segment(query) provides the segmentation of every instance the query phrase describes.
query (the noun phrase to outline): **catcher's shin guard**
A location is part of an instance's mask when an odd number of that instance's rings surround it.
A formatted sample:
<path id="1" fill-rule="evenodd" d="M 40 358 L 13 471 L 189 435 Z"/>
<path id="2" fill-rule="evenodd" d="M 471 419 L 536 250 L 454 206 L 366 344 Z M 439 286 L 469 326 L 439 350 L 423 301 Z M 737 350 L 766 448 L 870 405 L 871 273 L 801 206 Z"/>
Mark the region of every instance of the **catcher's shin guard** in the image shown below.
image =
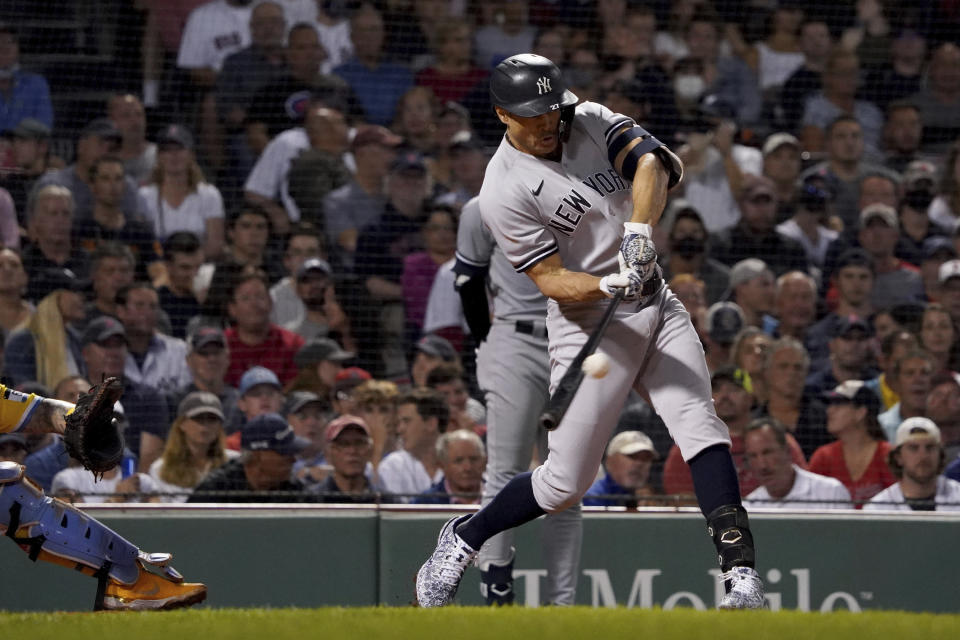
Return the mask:
<path id="1" fill-rule="evenodd" d="M 63 501 L 45 496 L 41 488 L 24 475 L 25 466 L 4 460 L 0 465 L 0 529 L 27 552 L 32 560 L 41 559 L 72 568 L 99 578 L 102 586 L 107 579 L 130 585 L 138 579 L 140 571 L 138 563 L 139 549 L 98 521 Z"/>
<path id="2" fill-rule="evenodd" d="M 752 568 L 755 566 L 755 557 L 754 542 L 749 527 L 747 512 L 741 505 L 724 505 L 716 509 L 707 516 L 708 533 L 712 538 L 718 552 L 721 571 L 726 572 L 735 567 L 740 566 Z"/>

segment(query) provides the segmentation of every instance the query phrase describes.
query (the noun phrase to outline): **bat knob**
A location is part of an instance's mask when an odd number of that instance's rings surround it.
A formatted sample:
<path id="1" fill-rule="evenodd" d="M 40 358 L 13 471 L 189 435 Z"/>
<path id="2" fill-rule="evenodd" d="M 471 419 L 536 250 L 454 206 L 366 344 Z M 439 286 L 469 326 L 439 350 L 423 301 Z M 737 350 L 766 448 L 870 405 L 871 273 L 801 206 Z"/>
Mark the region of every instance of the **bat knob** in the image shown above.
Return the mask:
<path id="1" fill-rule="evenodd" d="M 559 425 L 559 420 L 553 411 L 546 411 L 539 417 L 539 423 L 542 428 L 547 431 L 555 430 Z"/>

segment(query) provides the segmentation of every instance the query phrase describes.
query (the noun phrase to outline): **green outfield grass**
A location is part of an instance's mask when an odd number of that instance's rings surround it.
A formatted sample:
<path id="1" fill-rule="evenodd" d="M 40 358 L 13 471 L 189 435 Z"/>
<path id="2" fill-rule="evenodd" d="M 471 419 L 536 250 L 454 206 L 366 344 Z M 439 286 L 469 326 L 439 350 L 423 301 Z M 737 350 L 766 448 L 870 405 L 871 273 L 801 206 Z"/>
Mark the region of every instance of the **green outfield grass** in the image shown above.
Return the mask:
<path id="1" fill-rule="evenodd" d="M 516 608 L 497 609 L 454 607 L 430 611 L 411 608 L 246 609 L 193 610 L 156 613 L 0 613 L 0 628 L 10 638 L 65 639 L 206 640 L 253 638 L 264 640 L 351 638 L 357 640 L 412 638 L 427 640 L 456 640 L 487 639 L 556 640 L 565 639 L 610 640 L 621 638 L 635 640 L 715 640 L 719 638 L 756 639 L 853 640 L 956 639 L 960 630 L 960 616 L 888 612 L 845 613 L 755 612 L 700 612 L 689 610 L 664 611 L 631 609 L 551 608 L 532 609 Z"/>

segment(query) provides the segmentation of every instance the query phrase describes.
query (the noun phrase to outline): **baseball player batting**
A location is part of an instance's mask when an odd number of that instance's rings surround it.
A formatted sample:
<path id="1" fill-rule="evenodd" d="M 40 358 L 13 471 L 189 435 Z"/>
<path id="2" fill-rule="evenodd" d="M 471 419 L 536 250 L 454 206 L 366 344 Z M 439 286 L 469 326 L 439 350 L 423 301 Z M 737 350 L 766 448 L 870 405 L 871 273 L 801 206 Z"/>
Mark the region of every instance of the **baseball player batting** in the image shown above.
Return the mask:
<path id="1" fill-rule="evenodd" d="M 484 393 L 487 412 L 487 460 L 482 501 L 486 505 L 516 474 L 528 471 L 535 444 L 546 453 L 546 432 L 537 428 L 537 419 L 546 403 L 550 376 L 546 324 L 547 300 L 528 277 L 515 271 L 481 220 L 479 198 L 474 198 L 464 205 L 459 222 L 455 271 L 466 318 L 472 333 L 480 343 L 477 360 L 477 378 Z M 547 569 L 546 602 L 556 605 L 572 605 L 574 601 L 582 535 L 581 511 L 578 504 L 546 517 L 543 528 L 542 547 Z M 514 554 L 512 530 L 491 537 L 481 548 L 478 561 L 481 572 L 481 590 L 487 604 L 510 604 L 514 599 L 512 574 Z M 493 298 L 493 320 L 491 324 L 487 295 L 488 286 Z"/>
<path id="2" fill-rule="evenodd" d="M 517 473 L 481 511 L 451 519 L 441 529 L 436 549 L 417 573 L 416 598 L 423 608 L 451 604 L 466 567 L 475 560 L 481 545 L 496 534 L 549 513 L 557 513 L 577 504 L 596 476 L 602 456 L 630 388 L 646 395 L 669 429 L 691 471 L 698 501 L 719 556 L 725 594 L 717 605 L 725 609 L 763 607 L 763 584 L 754 567 L 755 552 L 746 512 L 742 506 L 728 431 L 713 410 L 708 373 L 702 349 L 687 312 L 662 281 L 650 232 L 662 213 L 668 188 L 680 181 L 683 167 L 676 156 L 630 118 L 594 103 L 577 104 L 578 98 L 565 87 L 559 69 L 547 58 L 524 53 L 502 61 L 491 75 L 490 94 L 499 119 L 506 125 L 506 135 L 488 166 L 480 197 L 481 218 L 516 271 L 527 274 L 549 300 L 547 316 L 552 387 L 556 385 L 600 318 L 615 290 L 624 289 L 625 296 L 598 348 L 610 357 L 609 373 L 602 378 L 586 377 L 557 428 L 549 433 L 547 461 L 530 473 Z"/>

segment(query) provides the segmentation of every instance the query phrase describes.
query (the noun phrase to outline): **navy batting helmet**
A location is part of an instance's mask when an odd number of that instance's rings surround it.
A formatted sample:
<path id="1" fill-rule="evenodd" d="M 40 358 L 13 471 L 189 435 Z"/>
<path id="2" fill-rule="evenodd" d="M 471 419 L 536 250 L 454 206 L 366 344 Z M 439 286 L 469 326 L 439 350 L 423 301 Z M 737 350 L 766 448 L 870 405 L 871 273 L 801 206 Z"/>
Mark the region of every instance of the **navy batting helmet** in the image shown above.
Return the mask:
<path id="1" fill-rule="evenodd" d="M 520 117 L 533 117 L 574 105 L 578 102 L 577 96 L 567 89 L 559 68 L 547 58 L 534 54 L 518 54 L 503 61 L 494 69 L 490 82 L 490 94 L 492 104 Z"/>

